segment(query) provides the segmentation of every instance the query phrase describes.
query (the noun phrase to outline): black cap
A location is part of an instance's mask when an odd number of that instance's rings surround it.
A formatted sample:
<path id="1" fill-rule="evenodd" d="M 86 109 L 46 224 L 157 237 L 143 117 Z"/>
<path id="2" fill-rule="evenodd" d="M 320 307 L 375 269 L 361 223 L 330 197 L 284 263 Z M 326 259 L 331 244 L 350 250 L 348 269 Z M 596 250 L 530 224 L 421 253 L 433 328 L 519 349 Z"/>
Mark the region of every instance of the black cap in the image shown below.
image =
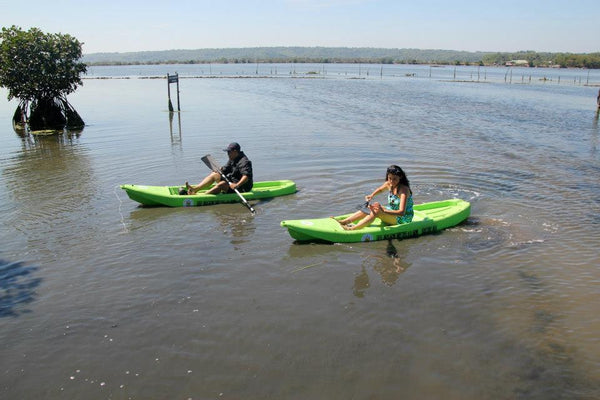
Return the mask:
<path id="1" fill-rule="evenodd" d="M 229 152 L 235 150 L 239 152 L 241 149 L 239 144 L 235 142 L 231 142 L 226 149 L 223 149 L 223 151 Z"/>

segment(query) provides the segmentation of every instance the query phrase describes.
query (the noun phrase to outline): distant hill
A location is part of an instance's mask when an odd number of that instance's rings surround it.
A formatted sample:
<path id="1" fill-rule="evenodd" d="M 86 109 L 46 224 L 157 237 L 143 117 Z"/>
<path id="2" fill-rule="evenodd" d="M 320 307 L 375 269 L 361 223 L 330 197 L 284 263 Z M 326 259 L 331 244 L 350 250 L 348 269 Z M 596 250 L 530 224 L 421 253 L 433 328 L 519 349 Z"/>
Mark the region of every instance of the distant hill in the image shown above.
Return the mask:
<path id="1" fill-rule="evenodd" d="M 479 63 L 487 55 L 492 53 L 442 50 L 371 48 L 325 47 L 254 47 L 252 48 L 235 48 L 155 51 L 113 53 L 92 53 L 83 55 L 83 61 L 89 65 L 149 64 L 172 63 L 203 63 L 218 62 L 222 63 L 287 62 L 313 62 L 320 63 L 343 62 L 402 63 L 413 63 L 417 64 L 430 63 L 450 64 L 459 63 Z"/>

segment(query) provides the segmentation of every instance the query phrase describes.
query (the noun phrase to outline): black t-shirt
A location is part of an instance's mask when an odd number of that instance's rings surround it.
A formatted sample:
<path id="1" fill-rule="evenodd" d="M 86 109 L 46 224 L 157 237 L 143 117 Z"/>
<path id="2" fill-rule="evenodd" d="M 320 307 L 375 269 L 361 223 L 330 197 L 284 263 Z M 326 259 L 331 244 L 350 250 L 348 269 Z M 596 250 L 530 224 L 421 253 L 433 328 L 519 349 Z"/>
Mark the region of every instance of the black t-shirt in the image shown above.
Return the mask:
<path id="1" fill-rule="evenodd" d="M 225 166 L 223 167 L 222 172 L 226 175 L 228 179 L 234 183 L 237 183 L 241 179 L 243 175 L 247 175 L 248 179 L 238 190 L 243 191 L 251 191 L 253 184 L 253 178 L 252 163 L 243 152 L 240 152 L 238 156 L 233 161 L 229 160 Z"/>

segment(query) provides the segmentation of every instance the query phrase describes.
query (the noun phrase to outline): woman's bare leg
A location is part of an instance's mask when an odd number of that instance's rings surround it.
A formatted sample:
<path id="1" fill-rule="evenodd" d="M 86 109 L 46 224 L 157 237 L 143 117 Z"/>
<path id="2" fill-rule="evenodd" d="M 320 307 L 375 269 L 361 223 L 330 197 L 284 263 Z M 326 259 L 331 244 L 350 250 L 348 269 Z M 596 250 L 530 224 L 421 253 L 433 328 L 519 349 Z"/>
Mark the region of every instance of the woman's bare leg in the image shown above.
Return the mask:
<path id="1" fill-rule="evenodd" d="M 363 212 L 362 211 L 358 211 L 353 214 L 341 220 L 335 220 L 342 225 L 346 225 L 358 219 L 363 218 L 368 214 L 366 214 Z"/>
<path id="2" fill-rule="evenodd" d="M 377 216 L 372 212 L 371 213 L 367 215 L 362 219 L 355 225 L 350 227 L 351 226 L 344 226 L 344 229 L 351 230 L 355 230 L 360 229 L 371 224 Z"/>
<path id="3" fill-rule="evenodd" d="M 351 227 L 345 227 L 345 229 L 352 230 L 360 229 L 364 227 L 369 225 L 377 218 L 381 219 L 385 224 L 389 225 L 393 225 L 397 224 L 396 220 L 396 216 L 387 213 L 379 212 L 376 214 L 373 212 L 365 217 L 355 225 Z"/>

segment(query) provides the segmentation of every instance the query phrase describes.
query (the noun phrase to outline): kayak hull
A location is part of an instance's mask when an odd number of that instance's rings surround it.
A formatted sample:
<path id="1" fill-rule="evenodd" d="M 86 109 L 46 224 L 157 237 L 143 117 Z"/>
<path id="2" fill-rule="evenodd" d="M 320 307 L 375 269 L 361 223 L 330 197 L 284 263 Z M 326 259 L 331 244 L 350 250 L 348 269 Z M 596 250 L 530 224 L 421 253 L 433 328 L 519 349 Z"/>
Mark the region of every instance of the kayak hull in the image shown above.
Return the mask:
<path id="1" fill-rule="evenodd" d="M 336 243 L 347 243 L 409 238 L 440 231 L 459 224 L 468 218 L 470 214 L 470 203 L 459 199 L 447 200 L 420 204 L 414 206 L 414 217 L 412 222 L 398 225 L 387 225 L 377 218 L 370 226 L 357 230 L 349 231 L 344 229 L 336 220 L 345 218 L 347 215 L 330 218 L 291 220 L 282 221 L 281 226 L 287 229 L 291 237 L 299 242 L 310 241 L 322 241 Z"/>
<path id="2" fill-rule="evenodd" d="M 192 195 L 180 195 L 178 193 L 180 186 L 157 186 L 135 185 L 126 184 L 119 186 L 126 192 L 130 199 L 146 206 L 188 207 L 205 206 L 226 203 L 233 203 L 242 202 L 236 193 L 206 194 L 204 190 Z M 251 191 L 240 193 L 247 201 L 263 199 L 292 194 L 296 192 L 296 186 L 294 182 L 290 180 L 281 180 L 277 181 L 271 181 L 255 182 Z"/>

